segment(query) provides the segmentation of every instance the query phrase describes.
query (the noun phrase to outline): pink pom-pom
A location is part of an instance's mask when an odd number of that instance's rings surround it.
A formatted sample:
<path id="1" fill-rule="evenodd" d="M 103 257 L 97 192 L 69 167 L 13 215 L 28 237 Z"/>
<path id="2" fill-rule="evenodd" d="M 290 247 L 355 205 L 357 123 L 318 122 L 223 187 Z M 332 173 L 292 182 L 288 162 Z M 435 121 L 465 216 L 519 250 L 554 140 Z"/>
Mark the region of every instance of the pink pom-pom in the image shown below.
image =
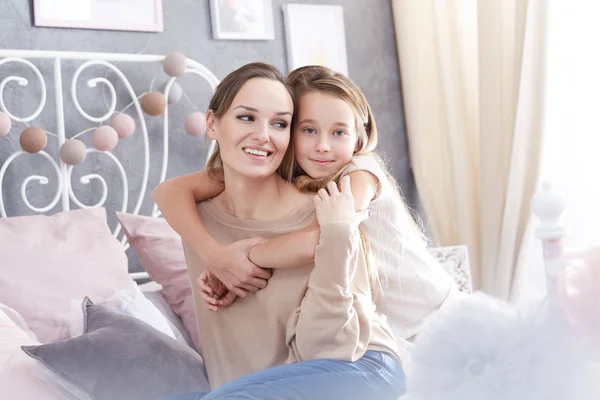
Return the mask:
<path id="1" fill-rule="evenodd" d="M 12 123 L 10 117 L 6 114 L 2 112 L 0 112 L 0 137 L 4 137 L 5 136 L 10 132 L 12 125 Z"/>
<path id="2" fill-rule="evenodd" d="M 135 122 L 133 118 L 127 114 L 120 113 L 115 116 L 111 122 L 111 126 L 115 129 L 120 139 L 126 139 L 133 135 L 135 131 L 136 126 Z"/>
<path id="3" fill-rule="evenodd" d="M 195 112 L 187 116 L 185 123 L 185 129 L 187 133 L 193 136 L 203 136 L 206 131 L 206 119 L 205 115 L 201 112 Z"/>
<path id="4" fill-rule="evenodd" d="M 187 68 L 187 59 L 182 53 L 178 52 L 171 52 L 163 59 L 163 69 L 167 75 L 174 77 L 178 77 L 183 75 Z"/>
<path id="5" fill-rule="evenodd" d="M 63 162 L 68 165 L 77 165 L 82 163 L 86 158 L 87 153 L 85 144 L 81 141 L 76 139 L 66 141 L 61 147 L 60 150 L 60 156 Z"/>
<path id="6" fill-rule="evenodd" d="M 95 130 L 92 139 L 93 144 L 95 148 L 101 151 L 111 151 L 117 146 L 119 137 L 115 129 L 109 126 L 103 126 Z"/>

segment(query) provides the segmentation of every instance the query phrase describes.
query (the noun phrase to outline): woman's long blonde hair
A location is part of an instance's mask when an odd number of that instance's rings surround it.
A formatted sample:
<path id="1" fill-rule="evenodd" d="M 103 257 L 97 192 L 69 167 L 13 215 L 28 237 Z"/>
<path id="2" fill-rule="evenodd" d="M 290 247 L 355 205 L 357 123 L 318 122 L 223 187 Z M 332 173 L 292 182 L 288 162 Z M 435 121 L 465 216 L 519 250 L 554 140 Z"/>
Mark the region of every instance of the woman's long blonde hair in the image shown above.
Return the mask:
<path id="1" fill-rule="evenodd" d="M 398 184 L 388 171 L 382 159 L 374 152 L 378 142 L 378 132 L 371 108 L 362 90 L 349 78 L 326 67 L 320 66 L 305 66 L 292 71 L 287 78 L 287 84 L 292 88 L 297 105 L 301 96 L 310 92 L 319 92 L 332 95 L 346 102 L 351 108 L 355 116 L 357 137 L 357 143 L 354 156 L 364 155 L 374 158 L 379 164 L 387 179 L 385 184 L 389 184 L 398 197 L 399 203 L 408 216 L 414 234 L 422 239 L 423 235 L 402 197 Z M 303 192 L 316 193 L 320 188 L 325 188 L 328 182 L 333 181 L 337 183 L 352 161 L 330 176 L 314 179 L 307 175 L 297 163 L 293 170 L 293 179 L 298 189 Z M 370 243 L 361 228 L 360 235 L 364 251 L 372 289 L 375 296 L 380 281 L 377 266 L 370 261 L 371 256 Z"/>

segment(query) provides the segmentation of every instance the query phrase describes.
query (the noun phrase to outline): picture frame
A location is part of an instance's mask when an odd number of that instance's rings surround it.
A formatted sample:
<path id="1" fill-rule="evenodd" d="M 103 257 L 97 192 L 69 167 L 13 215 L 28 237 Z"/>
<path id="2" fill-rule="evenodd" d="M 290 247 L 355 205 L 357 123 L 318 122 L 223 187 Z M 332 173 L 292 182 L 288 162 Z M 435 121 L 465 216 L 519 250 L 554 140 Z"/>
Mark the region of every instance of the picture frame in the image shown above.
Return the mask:
<path id="1" fill-rule="evenodd" d="M 34 12 L 34 25 L 38 27 L 68 28 L 151 32 L 163 32 L 163 9 L 162 0 L 115 0 L 111 1 L 101 0 L 33 0 Z"/>
<path id="2" fill-rule="evenodd" d="M 338 72 L 348 76 L 348 66 L 343 7 L 339 5 L 286 4 L 282 6 L 284 18 L 288 67 L 290 71 L 306 65 L 319 65 L 326 66 Z"/>
<path id="3" fill-rule="evenodd" d="M 274 31 L 274 24 L 272 4 L 272 0 L 210 0 L 210 8 L 213 36 L 217 40 L 272 40 L 275 38 Z"/>

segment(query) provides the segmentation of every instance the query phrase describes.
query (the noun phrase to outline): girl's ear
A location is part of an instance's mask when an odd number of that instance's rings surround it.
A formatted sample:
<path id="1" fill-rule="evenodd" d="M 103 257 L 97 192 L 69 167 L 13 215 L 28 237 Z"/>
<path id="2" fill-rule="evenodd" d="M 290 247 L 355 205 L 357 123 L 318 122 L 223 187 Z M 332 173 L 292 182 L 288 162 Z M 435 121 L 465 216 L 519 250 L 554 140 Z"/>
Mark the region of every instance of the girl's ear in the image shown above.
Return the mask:
<path id="1" fill-rule="evenodd" d="M 217 140 L 217 135 L 215 131 L 215 126 L 217 123 L 217 121 L 213 111 L 209 109 L 206 115 L 206 134 L 210 140 Z"/>

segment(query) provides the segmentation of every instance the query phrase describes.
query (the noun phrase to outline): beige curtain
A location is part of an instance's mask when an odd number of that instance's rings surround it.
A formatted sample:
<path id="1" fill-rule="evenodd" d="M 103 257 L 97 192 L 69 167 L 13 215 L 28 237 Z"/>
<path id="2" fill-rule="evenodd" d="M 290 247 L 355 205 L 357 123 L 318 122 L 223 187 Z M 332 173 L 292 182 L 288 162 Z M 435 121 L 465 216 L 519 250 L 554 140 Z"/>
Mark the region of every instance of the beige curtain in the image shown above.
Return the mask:
<path id="1" fill-rule="evenodd" d="M 521 251 L 530 214 L 530 199 L 537 185 L 542 134 L 541 120 L 543 102 L 546 4 L 544 0 L 392 0 L 412 167 L 431 233 L 439 245 L 468 244 L 473 272 L 474 288 L 509 300 L 516 295 Z"/>

